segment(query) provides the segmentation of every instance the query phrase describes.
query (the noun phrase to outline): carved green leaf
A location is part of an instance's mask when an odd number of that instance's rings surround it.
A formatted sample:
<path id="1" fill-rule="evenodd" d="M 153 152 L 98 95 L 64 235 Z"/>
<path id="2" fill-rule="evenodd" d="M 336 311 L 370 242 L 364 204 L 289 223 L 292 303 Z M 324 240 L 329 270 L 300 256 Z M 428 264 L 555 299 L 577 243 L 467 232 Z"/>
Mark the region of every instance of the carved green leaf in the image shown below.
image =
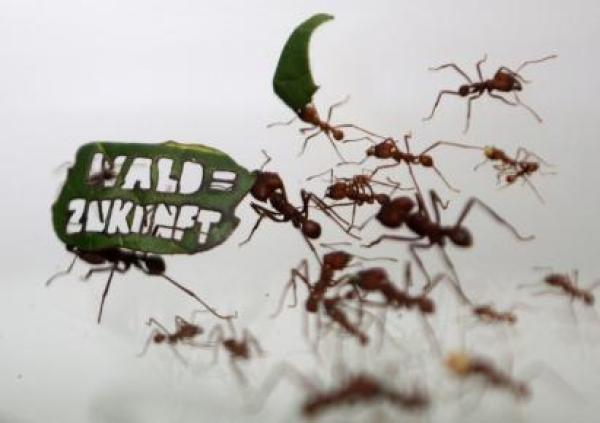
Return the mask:
<path id="1" fill-rule="evenodd" d="M 273 86 L 275 93 L 279 96 L 282 101 L 298 114 L 303 110 L 305 106 L 311 102 L 314 94 L 319 87 L 314 83 L 310 68 L 309 51 L 309 44 L 311 36 L 315 29 L 324 22 L 334 19 L 332 15 L 324 14 L 316 14 L 298 26 L 289 37 L 282 51 L 276 70 L 273 81 Z"/>
<path id="2" fill-rule="evenodd" d="M 254 183 L 255 176 L 219 150 L 202 145 L 180 143 L 169 141 L 159 144 L 96 142 L 83 145 L 77 152 L 75 164 L 69 169 L 66 181 L 58 198 L 52 207 L 54 231 L 63 243 L 85 250 L 95 250 L 114 247 L 163 254 L 191 254 L 209 249 L 224 242 L 238 225 L 239 220 L 234 213 L 236 207 Z M 100 157 L 113 164 L 116 177 L 93 183 L 93 163 L 97 164 Z"/>

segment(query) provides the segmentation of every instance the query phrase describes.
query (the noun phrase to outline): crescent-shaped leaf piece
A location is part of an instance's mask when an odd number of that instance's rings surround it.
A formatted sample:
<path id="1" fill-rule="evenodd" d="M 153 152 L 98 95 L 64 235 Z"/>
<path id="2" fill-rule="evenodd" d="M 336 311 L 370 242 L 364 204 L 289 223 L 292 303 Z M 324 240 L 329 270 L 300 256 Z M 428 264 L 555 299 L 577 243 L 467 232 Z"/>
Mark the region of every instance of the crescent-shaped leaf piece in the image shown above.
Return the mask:
<path id="1" fill-rule="evenodd" d="M 313 95 L 319 87 L 314 83 L 311 72 L 309 57 L 309 44 L 311 36 L 315 29 L 323 23 L 333 19 L 334 17 L 328 14 L 316 14 L 298 26 L 292 33 L 288 39 L 282 51 L 276 70 L 273 81 L 273 89 L 280 99 L 296 113 L 300 114 L 306 105 L 311 103 Z"/>

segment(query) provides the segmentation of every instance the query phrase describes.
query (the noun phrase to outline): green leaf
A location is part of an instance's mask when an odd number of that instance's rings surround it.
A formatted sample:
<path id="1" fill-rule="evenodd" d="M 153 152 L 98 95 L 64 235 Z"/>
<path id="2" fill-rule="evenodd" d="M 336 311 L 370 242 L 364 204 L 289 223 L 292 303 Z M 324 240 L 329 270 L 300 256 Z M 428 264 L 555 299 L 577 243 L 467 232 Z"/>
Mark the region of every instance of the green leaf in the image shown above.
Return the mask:
<path id="1" fill-rule="evenodd" d="M 203 145 L 185 144 L 170 141 L 160 144 L 95 142 L 83 145 L 77 152 L 75 164 L 69 169 L 67 179 L 58 198 L 52 207 L 54 231 L 64 244 L 89 251 L 115 247 L 162 254 L 191 254 L 209 249 L 224 242 L 238 225 L 239 219 L 234 215 L 235 208 L 253 185 L 255 176 L 239 165 L 223 152 Z M 102 158 L 115 165 L 122 164 L 113 180 L 91 184 L 92 165 Z M 143 219 L 146 207 L 150 213 Z M 108 206 L 102 211 L 102 201 Z M 182 185 L 182 173 L 185 181 Z"/>
<path id="2" fill-rule="evenodd" d="M 273 86 L 275 93 L 279 96 L 282 101 L 298 114 L 300 114 L 306 105 L 311 103 L 313 95 L 319 87 L 314 83 L 310 68 L 309 53 L 309 44 L 311 36 L 315 29 L 324 22 L 334 19 L 332 15 L 324 14 L 316 14 L 304 22 L 295 29 L 288 39 L 282 51 L 276 70 L 273 81 Z"/>

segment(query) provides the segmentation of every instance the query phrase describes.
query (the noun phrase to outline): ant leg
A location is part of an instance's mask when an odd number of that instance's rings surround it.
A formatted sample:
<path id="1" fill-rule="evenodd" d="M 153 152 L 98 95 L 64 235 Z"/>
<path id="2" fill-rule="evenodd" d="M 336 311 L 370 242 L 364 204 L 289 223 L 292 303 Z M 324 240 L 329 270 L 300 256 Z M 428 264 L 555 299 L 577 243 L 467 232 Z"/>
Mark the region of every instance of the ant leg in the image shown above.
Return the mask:
<path id="1" fill-rule="evenodd" d="M 137 357 L 141 357 L 145 355 L 150 346 L 155 335 L 159 334 L 160 333 L 157 329 L 153 329 L 149 336 L 148 337 L 143 348 L 141 352 L 137 354 Z"/>
<path id="2" fill-rule="evenodd" d="M 529 111 L 535 118 L 540 124 L 541 122 L 542 124 L 543 120 L 537 112 L 529 106 L 521 101 L 516 92 L 514 94 L 515 98 L 519 105 L 520 105 Z"/>
<path id="3" fill-rule="evenodd" d="M 368 130 L 353 124 L 338 124 L 340 125 L 336 125 L 332 128 L 336 129 L 343 128 L 350 128 L 355 129 L 362 132 L 374 137 L 382 139 L 386 139 L 387 138 L 381 135 L 380 135 Z"/>
<path id="4" fill-rule="evenodd" d="M 232 357 L 230 359 L 230 366 L 235 375 L 239 382 L 243 385 L 247 385 L 248 381 L 246 377 L 242 371 L 239 366 L 236 358 Z"/>
<path id="5" fill-rule="evenodd" d="M 249 242 L 255 232 L 264 218 L 268 218 L 274 221 L 278 222 L 282 222 L 285 220 L 282 218 L 278 218 L 278 214 L 255 203 L 251 203 L 251 206 L 254 210 L 259 216 L 247 239 L 240 243 L 239 246 L 241 246 Z"/>
<path id="6" fill-rule="evenodd" d="M 271 128 L 277 126 L 288 126 L 292 124 L 298 117 L 297 115 L 288 121 L 277 122 L 271 123 L 266 126 L 267 128 Z"/>
<path id="7" fill-rule="evenodd" d="M 258 170 L 263 171 L 266 166 L 272 159 L 264 149 L 261 149 L 262 154 L 265 156 L 265 161 Z"/>
<path id="8" fill-rule="evenodd" d="M 469 98 L 467 104 L 467 114 L 465 128 L 463 132 L 465 134 L 468 130 L 470 125 L 470 121 L 472 105 L 472 101 L 482 96 L 484 92 L 485 91 L 481 91 L 481 92 L 470 97 Z"/>
<path id="9" fill-rule="evenodd" d="M 366 155 L 362 160 L 353 162 L 351 161 L 340 162 L 336 164 L 336 167 L 350 165 L 361 165 L 365 163 L 370 157 L 370 156 Z"/>
<path id="10" fill-rule="evenodd" d="M 486 159 L 481 162 L 478 164 L 474 166 L 473 170 L 476 171 L 482 166 L 488 162 L 490 160 L 486 158 Z"/>
<path id="11" fill-rule="evenodd" d="M 461 96 L 459 92 L 457 91 L 445 90 L 443 90 L 439 92 L 438 96 L 430 114 L 426 117 L 425 117 L 421 120 L 426 121 L 432 119 L 433 116 L 438 106 L 443 95 L 448 94 Z"/>
<path id="12" fill-rule="evenodd" d="M 315 137 L 321 133 L 323 131 L 319 129 L 318 128 L 317 132 L 306 137 L 303 143 L 301 150 L 298 155 L 299 156 L 303 155 L 305 151 L 309 140 Z"/>
<path id="13" fill-rule="evenodd" d="M 473 82 L 470 78 L 459 66 L 454 63 L 447 63 L 449 64 L 444 64 L 437 67 L 430 67 L 429 70 L 432 71 L 437 71 L 446 68 L 452 68 L 465 78 L 469 84 L 472 84 Z"/>
<path id="14" fill-rule="evenodd" d="M 323 172 L 310 176 L 306 178 L 306 181 L 309 181 L 316 178 L 324 175 L 328 173 L 330 174 L 330 183 L 333 184 L 333 168 L 331 168 Z"/>
<path id="15" fill-rule="evenodd" d="M 435 222 L 439 225 L 441 220 L 439 208 L 440 207 L 444 210 L 446 210 L 449 204 L 449 201 L 445 202 L 445 204 L 434 189 L 430 190 L 430 197 L 434 210 L 435 220 L 436 218 Z"/>
<path id="16" fill-rule="evenodd" d="M 404 288 L 407 293 L 412 285 L 412 279 L 413 281 L 412 274 L 412 265 L 410 261 L 406 261 L 405 265 L 404 274 Z"/>
<path id="17" fill-rule="evenodd" d="M 52 282 L 55 279 L 60 276 L 68 274 L 71 272 L 77 259 L 77 255 L 75 255 L 72 261 L 68 267 L 64 270 L 56 273 L 48 279 L 45 283 L 46 286 L 49 286 Z"/>
<path id="18" fill-rule="evenodd" d="M 419 255 L 417 254 L 416 249 L 429 249 L 434 245 L 430 243 L 428 244 L 419 244 L 414 242 L 410 244 L 409 249 L 410 252 L 421 272 L 425 277 L 427 281 L 423 288 L 423 292 L 426 293 L 430 291 L 433 284 L 432 280 L 423 263 Z"/>
<path id="19" fill-rule="evenodd" d="M 543 198 L 537 189 L 534 185 L 529 179 L 526 175 L 522 175 L 522 177 L 527 185 L 530 187 L 536 196 L 540 201 L 543 204 L 545 204 L 545 202 Z"/>
<path id="20" fill-rule="evenodd" d="M 449 189 L 452 191 L 457 193 L 461 191 L 460 190 L 456 188 L 455 188 L 451 185 L 449 183 L 438 168 L 436 166 L 432 166 L 432 167 L 438 176 L 444 183 L 447 187 Z"/>
<path id="21" fill-rule="evenodd" d="M 464 144 L 454 142 L 442 141 L 437 141 L 418 154 L 419 156 L 427 153 L 436 148 L 440 146 L 449 146 L 461 148 L 465 149 L 469 149 L 484 150 L 484 148 L 483 147 L 475 146 Z"/>
<path id="22" fill-rule="evenodd" d="M 504 226 L 510 230 L 518 240 L 526 241 L 536 238 L 532 235 L 528 236 L 524 236 L 520 235 L 518 231 L 513 226 L 500 216 L 490 207 L 478 198 L 472 197 L 465 205 L 457 221 L 454 226 L 457 227 L 461 226 L 462 223 L 470 212 L 474 205 L 478 205 L 485 211 L 495 220 L 500 224 Z"/>
<path id="23" fill-rule="evenodd" d="M 346 160 L 340 152 L 334 140 L 331 136 L 329 132 L 325 132 L 325 134 L 331 145 L 335 151 L 341 161 L 342 162 L 346 162 Z"/>
<path id="24" fill-rule="evenodd" d="M 297 278 L 303 281 L 306 286 L 309 293 L 311 292 L 312 288 L 308 279 L 309 272 L 308 269 L 308 262 L 305 258 L 297 268 L 291 269 L 290 275 L 290 279 L 286 285 L 282 294 L 279 301 L 278 306 L 276 310 L 269 318 L 275 318 L 281 313 L 285 299 L 287 295 L 288 290 L 292 287 L 293 291 L 293 296 L 294 300 L 293 304 L 287 306 L 291 308 L 296 307 L 297 303 L 297 289 L 296 280 Z M 297 269 L 303 268 L 303 272 Z"/>
<path id="25" fill-rule="evenodd" d="M 392 168 L 397 166 L 401 164 L 401 162 L 397 162 L 393 163 L 384 165 L 381 165 L 377 167 L 371 172 L 370 176 L 371 178 L 378 172 L 383 169 Z"/>
<path id="26" fill-rule="evenodd" d="M 332 114 L 334 109 L 343 105 L 349 101 L 350 97 L 349 95 L 339 102 L 335 103 L 329 107 L 327 117 L 327 123 L 329 123 L 332 117 Z"/>
<path id="27" fill-rule="evenodd" d="M 115 268 L 116 266 L 115 265 L 111 271 L 104 290 L 102 296 L 98 314 L 97 319 L 97 323 L 100 324 L 104 305 L 112 280 L 114 273 Z"/>
<path id="28" fill-rule="evenodd" d="M 445 263 L 452 273 L 454 280 L 453 286 L 454 286 L 463 303 L 471 305 L 472 303 L 466 295 L 463 290 L 461 286 L 459 278 L 454 265 L 446 252 L 444 248 L 440 247 L 439 249 L 441 253 Z"/>
<path id="29" fill-rule="evenodd" d="M 555 54 L 551 54 L 553 55 L 546 56 L 540 59 L 533 60 L 529 60 L 524 62 L 517 68 L 516 72 L 518 72 L 524 68 L 524 67 L 529 65 L 538 63 L 543 62 L 547 60 L 553 59 L 558 57 L 559 56 Z"/>
<path id="30" fill-rule="evenodd" d="M 548 167 L 555 167 L 557 166 L 546 161 L 540 156 L 538 154 L 528 150 L 522 147 L 518 147 L 517 152 L 516 151 L 517 157 L 521 154 L 524 154 L 524 160 L 528 159 L 529 157 L 533 157 L 541 163 Z"/>
<path id="31" fill-rule="evenodd" d="M 264 351 L 260 345 L 257 339 L 248 329 L 244 329 L 243 334 L 243 339 L 244 343 L 248 343 L 249 345 L 253 346 L 256 353 L 260 356 L 264 355 Z"/>
<path id="32" fill-rule="evenodd" d="M 383 235 L 368 244 L 363 244 L 362 246 L 366 248 L 370 248 L 380 243 L 385 240 L 389 240 L 404 241 L 411 242 L 420 240 L 424 237 L 421 236 L 413 237 L 402 236 L 390 235 Z"/>
<path id="33" fill-rule="evenodd" d="M 353 139 L 346 139 L 342 141 L 342 143 L 346 143 L 363 141 L 366 140 L 370 142 L 371 142 L 371 144 L 375 145 L 378 143 L 370 137 L 368 136 L 364 136 L 359 138 Z"/>
<path id="34" fill-rule="evenodd" d="M 189 296 L 193 298 L 201 304 L 212 314 L 218 318 L 222 319 L 226 319 L 237 318 L 237 312 L 233 315 L 223 315 L 219 314 L 216 310 L 209 305 L 196 294 L 192 291 L 179 283 L 170 277 L 164 274 L 158 275 L 160 276 L 179 289 L 185 293 Z"/>
<path id="35" fill-rule="evenodd" d="M 518 106 L 518 103 L 512 102 L 505 98 L 499 95 L 495 94 L 491 92 L 488 92 L 489 96 L 493 98 L 501 101 L 508 105 L 513 106 Z"/>
<path id="36" fill-rule="evenodd" d="M 480 82 L 484 82 L 482 73 L 481 66 L 487 59 L 487 54 L 485 54 L 483 58 L 476 63 L 476 68 Z"/>

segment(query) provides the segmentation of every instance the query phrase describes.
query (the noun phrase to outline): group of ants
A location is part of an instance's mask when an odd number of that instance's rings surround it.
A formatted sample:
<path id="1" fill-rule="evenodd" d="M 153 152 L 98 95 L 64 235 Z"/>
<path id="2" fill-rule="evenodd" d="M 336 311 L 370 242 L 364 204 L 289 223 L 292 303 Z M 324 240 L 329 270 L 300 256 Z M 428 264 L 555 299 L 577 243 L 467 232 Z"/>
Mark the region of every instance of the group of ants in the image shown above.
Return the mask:
<path id="1" fill-rule="evenodd" d="M 476 205 L 521 241 L 531 240 L 534 236 L 522 236 L 511 224 L 478 198 L 469 198 L 453 224 L 442 224 L 442 213 L 448 206 L 433 189 L 428 194 L 432 208 L 431 212 L 413 171 L 413 166 L 433 170 L 448 188 L 455 191 L 436 165 L 431 153 L 441 146 L 480 151 L 485 162 L 491 162 L 497 174 L 497 183 L 507 186 L 520 181 L 530 186 L 541 201 L 542 198 L 529 179 L 551 165 L 532 152 L 520 147 L 514 156 L 492 146 L 481 147 L 439 140 L 415 155 L 410 149 L 411 135 L 405 135 L 401 142 L 389 136 L 383 136 L 353 124 L 331 125 L 332 111 L 343 102 L 330 106 L 326 120 L 322 120 L 312 103 L 297 112 L 299 119 L 311 126 L 299 130 L 306 135 L 302 152 L 310 140 L 323 133 L 341 159 L 337 166 L 362 165 L 368 160 L 377 160 L 383 163 L 367 174 L 358 174 L 348 178 L 333 178 L 333 168 L 309 179 L 329 173 L 332 177 L 323 197 L 301 189 L 301 206 L 291 204 L 282 178 L 278 173 L 265 171 L 269 156 L 260 170 L 254 171 L 255 181 L 249 193 L 254 201 L 249 204 L 259 217 L 243 245 L 248 242 L 265 219 L 282 224 L 291 224 L 301 235 L 316 258 L 320 268 L 318 279 L 311 281 L 307 259 L 294 268 L 273 316 L 280 314 L 291 289 L 293 295 L 292 308 L 298 305 L 298 286 L 306 288 L 304 303 L 305 314 L 317 316 L 320 330 L 324 319 L 327 329 L 333 329 L 355 339 L 361 347 L 371 341 L 364 327 L 364 317 L 371 310 L 414 310 L 424 318 L 436 312 L 436 305 L 430 294 L 443 281 L 449 283 L 461 302 L 471 310 L 473 316 L 483 322 L 515 326 L 518 317 L 513 310 L 497 310 L 492 304 L 477 304 L 463 290 L 456 270 L 445 248 L 448 243 L 461 249 L 473 246 L 473 236 L 464 221 Z M 148 275 L 161 277 L 201 303 L 210 313 L 227 322 L 226 330 L 220 323 L 208 331 L 191 320 L 176 315 L 174 332 L 152 317 L 147 322 L 153 329 L 141 354 L 145 354 L 151 344 L 168 344 L 182 361 L 174 346 L 186 345 L 224 350 L 229 354 L 232 369 L 242 383 L 248 382 L 238 363 L 263 354 L 263 348 L 247 328 L 239 336 L 232 321 L 238 316 L 220 314 L 193 292 L 165 274 L 166 266 L 161 256 L 115 248 L 87 251 L 68 246 L 68 250 L 76 256 L 69 267 L 48 280 L 47 285 L 58 276 L 70 272 L 77 258 L 94 266 L 87 274 L 86 279 L 96 272 L 110 272 L 97 314 L 99 323 L 114 273 L 122 273 L 135 268 Z M 419 293 L 411 293 L 412 279 L 411 262 L 406 262 L 404 286 L 394 284 L 383 267 L 371 267 L 352 273 L 346 273 L 356 260 L 370 260 L 335 247 L 349 243 L 320 244 L 330 250 L 321 256 L 313 244 L 321 237 L 322 227 L 310 214 L 315 208 L 354 239 L 361 239 L 356 233 L 374 218 L 386 229 L 405 228 L 411 235 L 385 234 L 363 246 L 369 248 L 386 240 L 406 243 L 411 257 L 426 281 Z M 287 376 L 299 381 L 309 392 L 301 410 L 304 416 L 313 417 L 327 410 L 343 405 L 381 401 L 407 411 L 422 412 L 431 404 L 430 398 L 423 389 L 397 390 L 381 379 L 367 372 L 356 373 L 329 390 L 314 387 L 306 376 L 288 365 L 277 372 L 275 379 Z M 520 73 L 524 67 L 557 57 L 553 55 L 537 60 L 526 61 L 514 71 L 501 66 L 491 79 L 483 80 L 481 68 L 485 58 L 476 63 L 479 82 L 473 82 L 465 72 L 453 62 L 432 69 L 452 68 L 468 81 L 456 91 L 444 90 L 439 93 L 431 113 L 426 119 L 432 119 L 443 95 L 454 95 L 468 99 L 465 131 L 469 128 L 472 101 L 486 94 L 508 105 L 524 107 L 541 121 L 532 108 L 522 103 L 517 94 L 527 82 Z M 531 392 L 528 383 L 515 379 L 488 359 L 461 352 L 446 355 L 444 362 L 450 371 L 462 378 L 478 378 L 488 385 L 505 390 L 519 399 L 529 398 Z M 598 283 L 586 289 L 577 286 L 577 272 L 572 275 L 551 272 L 543 278 L 543 285 L 587 306 L 594 305 L 593 290 Z M 431 276 L 420 257 L 419 251 L 438 248 L 449 272 Z M 401 165 L 407 168 L 414 187 L 403 188 L 389 177 L 383 182 L 374 178 L 380 171 Z M 335 143 L 370 142 L 360 162 L 345 161 Z M 377 206 L 377 212 L 362 224 L 356 224 L 356 210 L 366 205 Z M 90 185 L 115 177 L 109 162 L 104 170 L 90 178 Z M 337 209 L 352 206 L 351 218 L 345 219 Z M 361 138 L 346 138 L 346 130 L 360 132 Z M 393 189 L 388 193 L 376 192 L 376 186 Z M 412 190 L 410 194 L 394 195 L 398 190 Z M 514 94 L 513 102 L 500 94 Z M 197 340 L 207 332 L 205 341 Z M 269 381 L 270 390 L 277 382 Z"/>

